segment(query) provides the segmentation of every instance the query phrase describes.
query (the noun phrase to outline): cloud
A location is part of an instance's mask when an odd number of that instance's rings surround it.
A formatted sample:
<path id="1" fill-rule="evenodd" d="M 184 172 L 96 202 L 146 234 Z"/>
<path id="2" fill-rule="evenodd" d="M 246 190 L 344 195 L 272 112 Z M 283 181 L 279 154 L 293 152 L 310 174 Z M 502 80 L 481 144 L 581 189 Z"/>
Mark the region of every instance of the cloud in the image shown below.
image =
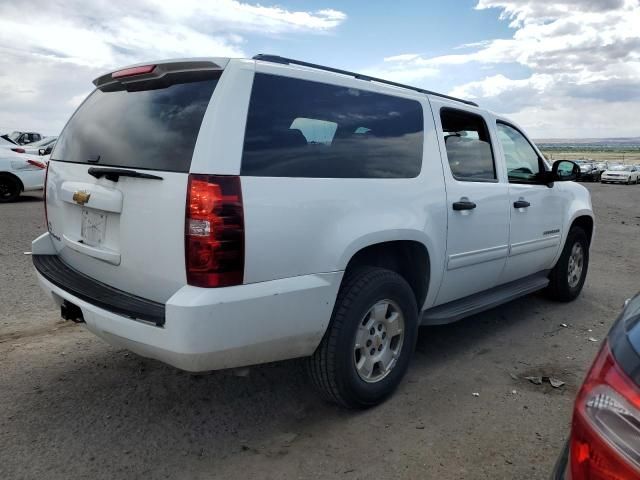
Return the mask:
<path id="1" fill-rule="evenodd" d="M 11 128 L 35 129 L 51 134 L 58 133 L 76 105 L 91 89 L 91 80 L 106 71 L 124 65 L 161 58 L 205 56 L 246 57 L 245 35 L 277 36 L 303 34 L 325 34 L 333 31 L 347 19 L 343 12 L 329 8 L 312 11 L 298 11 L 262 4 L 252 4 L 236 0 L 130 0 L 123 2 L 104 0 L 68 0 L 64 2 L 53 0 L 4 0 L 0 5 L 0 88 L 12 94 L 0 100 L 0 130 Z"/>
<path id="2" fill-rule="evenodd" d="M 625 0 L 556 0 L 552 1 L 540 0 L 479 0 L 476 9 L 480 10 L 491 8 L 498 8 L 503 10 L 501 14 L 502 18 L 508 18 L 513 20 L 513 26 L 549 20 L 555 20 L 563 16 L 573 14 L 577 12 L 596 13 L 604 13 L 620 9 L 625 6 Z"/>
<path id="3" fill-rule="evenodd" d="M 549 136 L 553 133 L 549 118 L 557 121 L 562 118 L 562 111 L 572 123 L 575 134 L 579 136 L 588 131 L 588 136 L 597 136 L 607 123 L 593 121 L 594 116 L 609 117 L 608 108 L 619 112 L 624 102 L 638 101 L 640 88 L 640 3 L 636 0 L 565 0 L 550 2 L 534 0 L 479 0 L 476 9 L 494 8 L 501 10 L 501 19 L 510 20 L 513 33 L 511 38 L 490 40 L 461 46 L 461 53 L 432 57 L 411 53 L 386 57 L 378 70 L 392 72 L 397 76 L 424 83 L 427 78 L 445 78 L 454 69 L 464 68 L 468 72 L 476 71 L 476 79 L 450 87 L 450 94 L 478 100 L 482 105 L 502 113 L 514 114 L 523 121 L 525 127 L 532 126 L 536 135 Z M 632 120 L 632 115 L 622 115 L 629 121 L 615 127 L 635 136 L 640 129 L 640 119 Z M 513 63 L 520 67 L 518 78 L 511 78 L 505 73 Z M 576 108 L 590 109 L 582 115 L 575 113 Z M 480 75 L 485 67 L 492 67 L 486 76 Z"/>

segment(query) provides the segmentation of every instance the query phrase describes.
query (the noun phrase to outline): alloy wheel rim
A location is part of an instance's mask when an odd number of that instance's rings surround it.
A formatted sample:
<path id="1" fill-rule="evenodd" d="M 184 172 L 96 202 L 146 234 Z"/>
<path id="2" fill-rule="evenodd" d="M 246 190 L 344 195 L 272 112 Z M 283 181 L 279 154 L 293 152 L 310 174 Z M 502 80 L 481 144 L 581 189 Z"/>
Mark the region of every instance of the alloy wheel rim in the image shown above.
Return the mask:
<path id="1" fill-rule="evenodd" d="M 405 325 L 404 315 L 396 303 L 387 299 L 376 302 L 363 317 L 356 333 L 353 352 L 353 358 L 357 373 L 362 380 L 368 383 L 375 383 L 380 381 L 388 375 L 395 366 L 402 350 L 404 341 Z"/>
<path id="2" fill-rule="evenodd" d="M 584 266 L 584 251 L 582 245 L 577 242 L 573 245 L 569 259 L 568 268 L 568 281 L 569 287 L 574 288 L 579 284 Z"/>

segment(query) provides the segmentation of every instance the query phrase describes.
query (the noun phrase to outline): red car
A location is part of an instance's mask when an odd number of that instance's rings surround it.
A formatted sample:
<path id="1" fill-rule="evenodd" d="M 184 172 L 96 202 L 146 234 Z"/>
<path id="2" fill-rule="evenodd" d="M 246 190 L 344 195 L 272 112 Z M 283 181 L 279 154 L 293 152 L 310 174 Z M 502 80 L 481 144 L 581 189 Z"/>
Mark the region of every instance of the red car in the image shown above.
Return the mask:
<path id="1" fill-rule="evenodd" d="M 627 302 L 622 313 L 612 328 L 597 356 L 579 392 L 575 403 L 570 437 L 556 465 L 552 478 L 570 480 L 623 480 L 640 479 L 640 294 Z"/>

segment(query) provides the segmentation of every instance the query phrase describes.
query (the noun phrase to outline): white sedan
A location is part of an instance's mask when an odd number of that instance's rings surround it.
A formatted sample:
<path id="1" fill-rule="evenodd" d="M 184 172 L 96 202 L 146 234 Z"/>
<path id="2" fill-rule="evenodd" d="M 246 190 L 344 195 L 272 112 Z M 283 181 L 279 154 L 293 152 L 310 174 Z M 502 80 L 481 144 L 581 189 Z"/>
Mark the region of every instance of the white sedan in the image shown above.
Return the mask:
<path id="1" fill-rule="evenodd" d="M 636 184 L 640 183 L 640 167 L 633 165 L 615 165 L 610 167 L 601 174 L 601 183 L 617 183 Z"/>
<path id="2" fill-rule="evenodd" d="M 44 189 L 45 173 L 48 160 L 48 157 L 34 157 L 22 154 L 19 154 L 9 150 L 0 151 L 0 203 L 15 201 L 22 192 Z"/>

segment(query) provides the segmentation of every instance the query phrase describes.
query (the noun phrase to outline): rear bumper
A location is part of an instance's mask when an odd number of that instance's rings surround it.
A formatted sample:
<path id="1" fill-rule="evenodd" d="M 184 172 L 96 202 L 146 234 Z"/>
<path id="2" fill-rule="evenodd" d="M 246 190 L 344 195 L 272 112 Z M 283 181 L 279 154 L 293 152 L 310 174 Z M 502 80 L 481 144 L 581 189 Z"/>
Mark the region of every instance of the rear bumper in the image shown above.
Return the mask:
<path id="1" fill-rule="evenodd" d="M 151 322 L 158 326 L 165 325 L 165 305 L 135 296 L 96 281 L 76 271 L 68 266 L 56 255 L 44 255 L 34 254 L 32 257 L 34 265 L 37 271 L 43 278 L 77 298 L 116 314 L 122 315 L 133 319 Z"/>
<path id="2" fill-rule="evenodd" d="M 159 360 L 181 369 L 195 372 L 244 366 L 310 355 L 318 345 L 328 325 L 343 272 L 307 275 L 233 287 L 209 289 L 185 286 L 178 290 L 165 304 L 164 324 L 160 326 L 135 319 L 120 312 L 111 311 L 64 285 L 54 283 L 37 270 L 39 282 L 59 306 L 65 299 L 81 308 L 88 329 L 114 346 L 128 349 L 143 356 Z M 34 241 L 33 254 L 50 253 L 41 245 L 49 241 L 47 233 Z"/>

